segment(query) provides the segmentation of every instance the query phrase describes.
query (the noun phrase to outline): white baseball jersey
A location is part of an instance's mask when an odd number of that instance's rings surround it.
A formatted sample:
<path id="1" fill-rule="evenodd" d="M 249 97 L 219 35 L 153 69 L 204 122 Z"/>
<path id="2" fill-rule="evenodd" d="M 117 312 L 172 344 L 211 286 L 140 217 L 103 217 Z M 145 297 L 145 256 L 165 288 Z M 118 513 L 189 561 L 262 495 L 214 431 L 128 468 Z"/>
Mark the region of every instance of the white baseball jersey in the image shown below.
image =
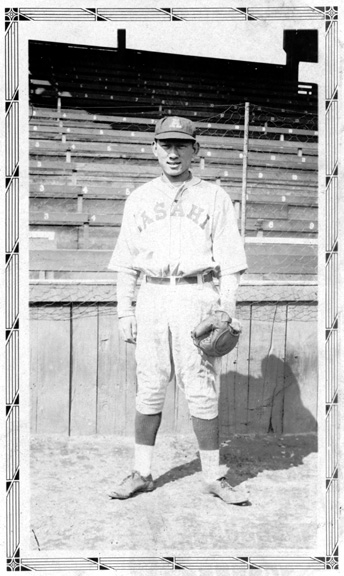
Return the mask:
<path id="1" fill-rule="evenodd" d="M 247 266 L 243 244 L 238 231 L 236 217 L 231 200 L 221 187 L 192 177 L 177 188 L 168 183 L 163 177 L 159 177 L 136 189 L 126 201 L 121 231 L 109 265 L 110 269 L 121 271 L 135 270 L 150 276 L 181 276 L 192 275 L 211 270 L 222 276 L 245 270 Z M 137 335 L 135 355 L 137 362 L 137 384 L 136 407 L 139 412 L 145 414 L 154 414 L 162 411 L 168 384 L 175 374 L 178 386 L 185 392 L 191 416 L 207 419 L 215 418 L 218 413 L 218 388 L 220 363 L 218 358 L 207 357 L 194 345 L 190 334 L 198 323 L 218 308 L 220 300 L 219 293 L 213 282 L 205 282 L 200 288 L 197 284 L 159 285 L 143 282 L 138 295 L 135 313 L 137 320 Z M 130 314 L 131 299 L 122 294 L 121 309 Z M 133 288 L 136 277 L 130 274 Z"/>
<path id="2" fill-rule="evenodd" d="M 238 231 L 236 215 L 231 200 L 223 189 L 218 185 L 204 181 L 197 177 L 192 177 L 178 188 L 172 186 L 161 176 L 135 189 L 126 201 L 120 234 L 108 267 L 114 270 L 133 269 L 151 276 L 185 276 L 211 270 L 220 275 L 230 274 L 245 270 L 247 265 L 243 244 Z"/>

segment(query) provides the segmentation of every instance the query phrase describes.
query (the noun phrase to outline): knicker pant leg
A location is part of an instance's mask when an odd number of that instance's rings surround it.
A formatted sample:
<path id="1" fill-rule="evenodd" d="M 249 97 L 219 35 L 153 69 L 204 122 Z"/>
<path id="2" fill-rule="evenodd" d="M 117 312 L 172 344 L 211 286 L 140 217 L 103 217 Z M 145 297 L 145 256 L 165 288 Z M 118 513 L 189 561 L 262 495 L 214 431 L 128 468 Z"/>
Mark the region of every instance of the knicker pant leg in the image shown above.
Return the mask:
<path id="1" fill-rule="evenodd" d="M 138 325 L 136 350 L 137 374 L 137 382 L 138 386 L 136 400 L 136 410 L 143 414 L 156 414 L 162 411 L 166 394 L 166 388 L 173 375 L 173 365 L 171 361 L 170 342 L 170 334 L 167 315 L 165 309 L 164 286 L 159 286 L 148 284 L 143 284 L 139 292 L 136 309 L 137 327 Z"/>
<path id="2" fill-rule="evenodd" d="M 209 420 L 215 418 L 218 414 L 219 375 L 221 367 L 221 359 L 207 356 L 195 346 L 191 337 L 191 332 L 197 324 L 217 307 L 219 300 L 218 292 L 212 284 L 206 284 L 201 287 L 194 285 L 179 286 L 175 291 L 173 311 L 171 315 L 172 347 L 177 383 L 184 392 L 188 403 L 190 414 L 195 417 Z"/>

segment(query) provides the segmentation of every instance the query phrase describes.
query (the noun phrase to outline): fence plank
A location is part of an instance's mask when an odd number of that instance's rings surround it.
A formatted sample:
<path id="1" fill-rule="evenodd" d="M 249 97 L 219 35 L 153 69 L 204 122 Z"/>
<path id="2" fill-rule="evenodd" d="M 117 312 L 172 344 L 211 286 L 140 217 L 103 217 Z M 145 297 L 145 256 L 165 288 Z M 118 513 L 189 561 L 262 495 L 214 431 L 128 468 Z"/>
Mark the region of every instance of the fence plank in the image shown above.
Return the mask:
<path id="1" fill-rule="evenodd" d="M 228 435 L 236 431 L 237 408 L 237 390 L 236 386 L 237 380 L 237 374 L 236 373 L 238 361 L 238 345 L 230 354 L 223 357 L 222 362 L 220 379 L 219 402 L 219 413 L 220 439 L 228 438 Z"/>
<path id="2" fill-rule="evenodd" d="M 285 334 L 285 305 L 252 305 L 252 318 L 249 375 L 248 386 L 248 432 L 281 432 L 282 426 L 281 406 L 283 395 L 283 385 Z"/>
<path id="3" fill-rule="evenodd" d="M 135 346 L 124 344 L 119 333 L 116 306 L 99 306 L 99 326 L 98 387 L 97 418 L 97 432 L 104 434 L 114 433 L 132 435 L 134 431 L 136 384 Z"/>
<path id="4" fill-rule="evenodd" d="M 50 306 L 36 306 L 30 322 L 31 348 L 31 390 L 35 391 L 32 398 L 33 409 L 32 416 L 35 420 L 32 424 L 33 431 L 40 433 L 59 433 L 68 434 L 69 415 L 70 345 L 70 307 Z"/>
<path id="5" fill-rule="evenodd" d="M 232 421 L 228 420 L 231 429 L 234 428 L 237 433 L 248 433 L 247 423 L 248 379 L 250 344 L 250 340 L 251 306 L 241 306 L 237 306 L 236 314 L 242 325 L 243 329 L 238 344 L 236 364 L 233 363 L 233 374 L 229 373 L 223 373 L 221 377 L 221 386 L 229 386 L 228 402 L 233 400 L 235 409 L 228 413 L 228 419 L 231 417 Z"/>
<path id="6" fill-rule="evenodd" d="M 99 356 L 99 387 L 98 391 L 99 421 L 99 432 L 119 434 L 125 434 L 128 426 L 127 421 L 127 348 L 130 346 L 124 343 L 118 329 L 118 319 L 116 310 L 113 308 L 111 313 L 106 312 L 103 317 L 100 317 L 99 330 L 101 352 Z"/>
<path id="7" fill-rule="evenodd" d="M 90 434 L 96 433 L 96 406 L 97 384 L 97 315 L 94 308 L 86 307 L 74 307 L 73 314 L 72 357 L 72 379 L 71 412 L 71 435 L 81 434 L 83 435 Z"/>
<path id="8" fill-rule="evenodd" d="M 116 400 L 114 391 L 116 384 L 116 379 L 118 364 L 118 338 L 117 315 L 114 305 L 100 305 L 98 313 L 99 317 L 98 352 L 98 389 L 97 412 L 97 432 L 101 434 L 109 434 L 114 433 L 115 429 L 116 415 Z"/>
<path id="9" fill-rule="evenodd" d="M 316 305 L 296 304 L 288 304 L 288 322 L 286 348 L 286 361 L 285 384 L 283 428 L 284 433 L 291 433 L 316 431 L 317 427 L 318 375 L 317 373 L 318 357 L 317 326 L 317 310 Z"/>
<path id="10" fill-rule="evenodd" d="M 282 304 L 278 304 L 277 311 L 273 328 L 272 350 L 270 355 L 262 360 L 262 375 L 266 383 L 266 390 L 267 396 L 263 402 L 269 406 L 269 425 L 267 431 L 277 433 L 283 432 L 283 414 L 285 387 L 285 353 L 286 331 L 286 320 L 287 312 L 286 305 Z"/>

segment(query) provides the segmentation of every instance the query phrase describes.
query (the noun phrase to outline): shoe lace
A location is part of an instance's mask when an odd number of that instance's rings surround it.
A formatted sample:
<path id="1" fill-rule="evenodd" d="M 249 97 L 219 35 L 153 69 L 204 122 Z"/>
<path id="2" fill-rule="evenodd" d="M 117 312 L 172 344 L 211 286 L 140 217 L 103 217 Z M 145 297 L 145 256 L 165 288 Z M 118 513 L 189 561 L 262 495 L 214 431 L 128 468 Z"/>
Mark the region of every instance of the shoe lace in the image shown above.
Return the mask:
<path id="1" fill-rule="evenodd" d="M 226 478 L 227 477 L 223 477 L 219 479 L 221 484 L 221 487 L 229 489 L 233 491 L 234 489 L 230 484 Z"/>
<path id="2" fill-rule="evenodd" d="M 121 486 L 125 484 L 128 480 L 132 478 L 133 474 L 134 473 L 131 473 L 122 480 L 119 485 Z"/>

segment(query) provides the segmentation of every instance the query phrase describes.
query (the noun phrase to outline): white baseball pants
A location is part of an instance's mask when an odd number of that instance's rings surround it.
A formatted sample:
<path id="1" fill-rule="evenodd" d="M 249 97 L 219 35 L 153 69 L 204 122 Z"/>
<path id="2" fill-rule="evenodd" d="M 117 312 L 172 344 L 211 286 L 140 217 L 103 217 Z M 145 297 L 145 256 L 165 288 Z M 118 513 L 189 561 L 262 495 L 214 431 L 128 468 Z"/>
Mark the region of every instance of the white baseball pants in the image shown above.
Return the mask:
<path id="1" fill-rule="evenodd" d="M 183 390 L 188 403 L 189 411 L 192 416 L 205 419 L 214 419 L 218 414 L 218 384 L 221 359 L 208 357 L 195 346 L 191 337 L 191 332 L 199 322 L 219 306 L 219 292 L 212 282 L 201 284 L 179 284 L 175 286 L 168 284 L 158 285 L 143 281 L 137 298 L 136 315 L 138 328 L 136 350 L 138 388 L 136 400 L 136 409 L 143 414 L 154 414 L 162 411 L 167 386 L 175 374 L 177 385 Z"/>

